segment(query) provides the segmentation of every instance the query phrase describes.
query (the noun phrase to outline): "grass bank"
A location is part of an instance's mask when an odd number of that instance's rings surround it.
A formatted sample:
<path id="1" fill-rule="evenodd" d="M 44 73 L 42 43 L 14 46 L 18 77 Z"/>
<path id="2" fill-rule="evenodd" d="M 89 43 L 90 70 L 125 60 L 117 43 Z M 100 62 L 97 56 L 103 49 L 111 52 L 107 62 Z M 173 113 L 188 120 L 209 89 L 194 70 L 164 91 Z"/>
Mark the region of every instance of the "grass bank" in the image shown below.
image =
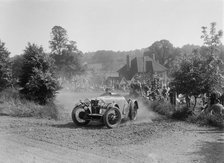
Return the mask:
<path id="1" fill-rule="evenodd" d="M 186 106 L 175 107 L 171 105 L 168 101 L 153 101 L 150 105 L 149 107 L 154 111 L 162 115 L 164 115 L 172 119 L 177 120 L 187 121 L 188 122 L 198 124 L 204 126 L 211 126 L 215 127 L 224 128 L 224 116 L 222 115 L 213 115 L 204 113 L 197 113 L 193 112 L 191 108 L 187 108 Z"/>
<path id="2" fill-rule="evenodd" d="M 41 118 L 56 119 L 54 120 L 60 119 L 60 116 L 59 111 L 61 107 L 53 102 L 50 102 L 45 105 L 40 105 L 35 103 L 31 101 L 29 101 L 22 97 L 21 96 L 18 91 L 18 90 L 11 88 L 10 88 L 3 90 L 0 94 L 0 114 L 5 115 L 7 115 L 17 117 L 32 117 Z"/>

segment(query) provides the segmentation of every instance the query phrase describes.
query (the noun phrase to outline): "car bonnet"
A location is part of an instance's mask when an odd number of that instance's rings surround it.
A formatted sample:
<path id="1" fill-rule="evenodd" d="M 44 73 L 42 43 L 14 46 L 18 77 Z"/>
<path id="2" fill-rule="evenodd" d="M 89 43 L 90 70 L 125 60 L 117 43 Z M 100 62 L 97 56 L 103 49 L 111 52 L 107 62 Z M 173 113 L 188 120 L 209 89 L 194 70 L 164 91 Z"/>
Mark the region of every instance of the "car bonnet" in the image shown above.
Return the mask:
<path id="1" fill-rule="evenodd" d="M 99 100 L 102 100 L 106 103 L 117 103 L 120 108 L 122 108 L 126 105 L 128 104 L 125 98 L 121 96 L 101 96 L 96 98 Z"/>

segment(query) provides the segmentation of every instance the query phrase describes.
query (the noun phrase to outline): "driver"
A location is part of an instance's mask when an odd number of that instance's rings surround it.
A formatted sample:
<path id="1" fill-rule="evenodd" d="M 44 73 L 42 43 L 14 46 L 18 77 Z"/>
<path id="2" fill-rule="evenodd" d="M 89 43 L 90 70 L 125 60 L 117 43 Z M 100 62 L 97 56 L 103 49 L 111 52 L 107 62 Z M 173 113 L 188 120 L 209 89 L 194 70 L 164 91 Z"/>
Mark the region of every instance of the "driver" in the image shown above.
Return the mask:
<path id="1" fill-rule="evenodd" d="M 112 94 L 111 91 L 111 89 L 110 88 L 106 88 L 105 91 L 106 92 L 99 96 L 108 96 Z"/>

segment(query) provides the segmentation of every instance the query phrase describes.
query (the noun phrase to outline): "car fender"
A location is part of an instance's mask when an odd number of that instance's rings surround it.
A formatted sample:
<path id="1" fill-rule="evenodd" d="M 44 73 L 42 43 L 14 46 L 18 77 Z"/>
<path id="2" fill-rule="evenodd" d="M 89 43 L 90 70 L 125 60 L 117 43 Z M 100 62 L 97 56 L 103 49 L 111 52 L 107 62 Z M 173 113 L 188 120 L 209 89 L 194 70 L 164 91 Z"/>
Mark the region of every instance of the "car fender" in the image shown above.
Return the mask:
<path id="1" fill-rule="evenodd" d="M 138 109 L 139 109 L 139 105 L 137 100 L 128 99 L 127 101 L 129 105 L 129 109 L 130 108 L 132 103 L 136 104 L 137 108 Z"/>
<path id="2" fill-rule="evenodd" d="M 112 108 L 110 107 L 114 107 L 118 108 L 118 109 L 121 114 L 122 116 L 123 114 L 123 113 L 121 109 L 123 108 L 120 108 L 118 104 L 116 103 L 110 103 L 107 105 L 107 109 Z M 123 116 L 122 117 L 123 119 Z"/>

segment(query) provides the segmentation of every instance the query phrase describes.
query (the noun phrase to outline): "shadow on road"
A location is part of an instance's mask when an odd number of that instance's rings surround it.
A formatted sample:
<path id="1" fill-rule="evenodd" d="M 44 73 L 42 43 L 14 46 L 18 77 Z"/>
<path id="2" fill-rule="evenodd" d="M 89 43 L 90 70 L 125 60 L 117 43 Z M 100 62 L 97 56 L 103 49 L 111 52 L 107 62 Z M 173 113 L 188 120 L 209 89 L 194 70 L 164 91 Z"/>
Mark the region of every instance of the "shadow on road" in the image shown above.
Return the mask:
<path id="1" fill-rule="evenodd" d="M 224 154 L 224 138 L 223 140 L 224 133 L 224 129 L 212 128 L 213 129 L 197 130 L 193 130 L 195 131 L 199 133 L 199 134 L 206 135 L 212 138 L 213 139 L 208 141 L 202 140 L 197 143 L 197 145 L 199 148 L 200 149 L 192 154 L 194 154 L 202 156 L 203 160 L 203 162 L 208 163 L 220 163 L 218 162 L 223 163 L 224 157 L 223 152 Z"/>

